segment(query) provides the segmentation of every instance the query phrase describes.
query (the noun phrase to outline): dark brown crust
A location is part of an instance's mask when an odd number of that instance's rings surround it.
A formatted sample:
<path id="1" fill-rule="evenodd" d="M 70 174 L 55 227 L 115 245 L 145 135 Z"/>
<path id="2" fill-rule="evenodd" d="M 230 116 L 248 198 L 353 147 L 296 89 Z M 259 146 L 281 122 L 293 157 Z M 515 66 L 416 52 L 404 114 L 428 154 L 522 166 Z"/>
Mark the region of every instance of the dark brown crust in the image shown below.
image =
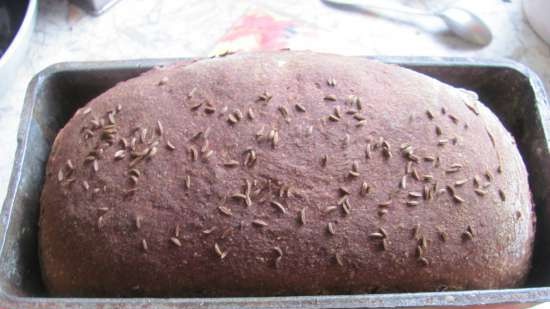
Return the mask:
<path id="1" fill-rule="evenodd" d="M 405 69 L 362 59 L 304 52 L 279 52 L 232 55 L 159 69 L 120 84 L 90 102 L 73 117 L 57 137 L 47 167 L 46 181 L 41 199 L 40 250 L 45 285 L 53 295 L 90 296 L 291 295 L 385 291 L 428 291 L 440 289 L 478 289 L 514 287 L 522 283 L 529 269 L 532 250 L 534 218 L 526 171 L 514 141 L 495 116 L 471 94 Z M 129 170 L 130 154 L 126 149 L 122 160 L 114 160 L 121 136 L 131 142 L 134 127 L 148 128 L 146 139 L 158 140 L 154 156 L 137 163 L 137 185 L 133 184 Z M 84 159 L 101 143 L 102 129 L 93 129 L 93 137 L 84 138 L 94 116 L 108 124 L 108 113 L 119 105 L 123 107 L 115 117 L 114 146 L 104 145 L 94 173 L 93 155 L 86 164 Z M 411 165 L 404 190 L 400 187 L 408 162 L 417 157 L 420 161 Z M 357 109 L 354 96 L 359 97 L 362 107 L 356 119 L 348 111 Z M 408 191 L 434 196 L 430 199 L 408 197 Z M 399 148 L 406 142 L 414 148 L 411 156 Z M 337 204 L 348 190 L 349 204 Z M 152 148 L 137 141 L 136 150 Z M 248 119 L 247 108 L 253 108 L 254 120 Z M 205 106 L 211 105 L 217 110 L 209 115 Z M 247 200 L 246 179 L 252 184 Z M 192 147 L 197 149 L 198 159 L 193 161 Z M 474 184 L 474 175 L 479 175 L 479 185 Z M 437 193 L 430 189 L 437 180 Z M 240 163 L 231 168 L 231 159 Z"/>

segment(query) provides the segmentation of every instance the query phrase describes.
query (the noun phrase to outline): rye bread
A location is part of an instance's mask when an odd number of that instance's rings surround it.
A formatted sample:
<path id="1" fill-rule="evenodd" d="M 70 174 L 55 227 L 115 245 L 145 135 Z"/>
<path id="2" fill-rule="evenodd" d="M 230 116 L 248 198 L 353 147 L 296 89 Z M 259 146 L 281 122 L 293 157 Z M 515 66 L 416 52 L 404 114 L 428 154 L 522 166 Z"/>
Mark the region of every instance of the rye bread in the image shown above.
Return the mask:
<path id="1" fill-rule="evenodd" d="M 53 296 L 254 296 L 508 288 L 520 285 L 528 273 L 532 252 L 535 220 L 525 167 L 514 140 L 493 113 L 472 94 L 403 68 L 356 57 L 286 51 L 282 52 L 245 53 L 158 68 L 113 87 L 81 108 L 58 134 L 50 154 L 41 201 L 39 244 L 44 283 Z"/>

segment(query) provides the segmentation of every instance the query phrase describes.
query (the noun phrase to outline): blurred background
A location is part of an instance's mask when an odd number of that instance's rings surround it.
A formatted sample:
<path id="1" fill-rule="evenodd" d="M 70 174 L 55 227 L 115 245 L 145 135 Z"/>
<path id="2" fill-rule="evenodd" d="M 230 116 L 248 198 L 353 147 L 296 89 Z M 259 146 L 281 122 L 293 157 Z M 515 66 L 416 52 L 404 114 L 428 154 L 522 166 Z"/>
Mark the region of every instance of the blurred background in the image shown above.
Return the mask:
<path id="1" fill-rule="evenodd" d="M 220 54 L 228 51 L 274 49 L 305 49 L 350 55 L 418 56 L 447 57 L 509 58 L 523 63 L 539 74 L 545 85 L 550 90 L 550 47 L 545 41 L 550 43 L 550 0 L 466 0 L 460 1 L 444 0 L 357 0 L 352 4 L 399 7 L 400 12 L 365 8 L 330 1 L 308 0 L 304 1 L 216 0 L 117 0 L 74 0 L 77 4 L 64 0 L 0 0 L 0 54 L 4 54 L 0 60 L 0 195 L 4 199 L 13 163 L 19 119 L 27 85 L 36 73 L 55 63 L 69 61 L 99 61 L 123 59 L 200 57 Z M 422 15 L 427 12 L 444 12 L 450 8 L 464 8 L 489 28 L 492 34 L 490 41 L 480 44 L 469 42 L 450 30 L 449 24 L 467 22 L 464 11 L 446 24 L 441 17 Z M 9 12 L 18 6 L 19 15 Z M 23 27 L 17 24 L 24 20 Z"/>

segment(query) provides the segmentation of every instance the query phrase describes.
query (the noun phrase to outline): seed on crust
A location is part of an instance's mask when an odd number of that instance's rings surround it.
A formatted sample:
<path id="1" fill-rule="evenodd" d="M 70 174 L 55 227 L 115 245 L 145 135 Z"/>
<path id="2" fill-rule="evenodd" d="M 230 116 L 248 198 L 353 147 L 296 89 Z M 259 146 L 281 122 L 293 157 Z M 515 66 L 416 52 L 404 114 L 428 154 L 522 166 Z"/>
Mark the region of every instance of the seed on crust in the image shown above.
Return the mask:
<path id="1" fill-rule="evenodd" d="M 114 157 L 115 160 L 119 160 L 124 159 L 126 155 L 126 151 L 124 150 L 119 150 L 115 152 Z"/>
<path id="2" fill-rule="evenodd" d="M 195 111 L 199 109 L 203 104 L 203 102 L 199 102 L 199 103 L 192 105 L 190 108 L 191 111 Z"/>
<path id="3" fill-rule="evenodd" d="M 405 174 L 411 174 L 412 172 L 412 166 L 413 162 L 412 161 L 408 161 L 410 162 L 407 162 L 405 170 Z"/>
<path id="4" fill-rule="evenodd" d="M 362 127 L 366 125 L 367 124 L 367 120 L 361 120 L 357 122 L 355 126 L 358 127 Z"/>
<path id="5" fill-rule="evenodd" d="M 82 180 L 82 185 L 84 189 L 84 190 L 88 191 L 90 188 L 90 187 L 89 183 L 85 180 L 83 182 Z"/>
<path id="6" fill-rule="evenodd" d="M 279 142 L 279 135 L 278 131 L 274 130 L 274 131 L 272 139 L 272 148 L 275 148 Z"/>
<path id="7" fill-rule="evenodd" d="M 338 189 L 338 190 L 341 196 L 342 195 L 349 195 L 350 193 L 349 189 L 343 186 L 340 186 Z"/>
<path id="8" fill-rule="evenodd" d="M 236 199 L 242 200 L 244 201 L 246 206 L 248 207 L 251 206 L 251 202 L 250 197 L 244 194 L 240 193 L 236 193 L 232 195 L 231 198 Z"/>
<path id="9" fill-rule="evenodd" d="M 61 168 L 58 173 L 57 176 L 57 178 L 58 182 L 62 182 L 64 179 L 64 177 L 63 168 Z"/>
<path id="10" fill-rule="evenodd" d="M 454 186 L 456 187 L 461 186 L 467 183 L 468 181 L 468 179 L 461 179 L 463 180 L 459 180 L 455 181 Z"/>
<path id="11" fill-rule="evenodd" d="M 218 229 L 216 228 L 218 227 L 214 226 L 212 227 L 211 227 L 202 231 L 202 233 L 207 235 L 211 234 Z"/>
<path id="12" fill-rule="evenodd" d="M 176 148 L 170 140 L 166 140 L 165 142 L 166 144 L 166 148 L 171 151 L 175 150 Z"/>
<path id="13" fill-rule="evenodd" d="M 217 243 L 215 243 L 214 246 L 214 250 L 217 255 L 218 255 L 221 260 L 223 260 L 227 255 L 227 251 L 225 251 L 225 252 L 221 250 L 221 249 Z"/>
<path id="14" fill-rule="evenodd" d="M 191 179 L 190 175 L 187 175 L 185 179 L 185 187 L 188 191 L 190 189 L 191 183 Z"/>
<path id="15" fill-rule="evenodd" d="M 253 120 L 255 119 L 255 115 L 253 110 L 252 108 L 248 108 L 247 112 L 247 116 L 249 120 Z"/>
<path id="16" fill-rule="evenodd" d="M 283 256 L 283 252 L 281 248 L 277 246 L 273 247 L 273 249 L 276 253 L 278 257 L 282 257 Z"/>
<path id="17" fill-rule="evenodd" d="M 342 118 L 341 111 L 340 112 L 340 107 L 338 106 L 337 105 L 334 109 L 334 115 L 338 118 Z"/>
<path id="18" fill-rule="evenodd" d="M 425 253 L 424 252 L 423 248 L 419 245 L 418 245 L 415 250 L 415 254 L 418 258 L 423 257 L 421 256 Z"/>
<path id="19" fill-rule="evenodd" d="M 349 197 L 346 195 L 343 196 L 335 203 L 339 206 L 343 204 L 347 201 Z"/>
<path id="20" fill-rule="evenodd" d="M 345 214 L 347 215 L 351 214 L 351 206 L 349 202 L 349 200 L 346 200 L 342 205 L 342 207 L 344 211 Z"/>
<path id="21" fill-rule="evenodd" d="M 503 202 L 506 201 L 506 197 L 504 191 L 501 189 L 499 189 L 498 192 L 500 198 Z"/>
<path id="22" fill-rule="evenodd" d="M 430 110 L 426 110 L 426 114 L 429 120 L 430 118 L 430 120 L 434 119 L 434 115 L 433 114 Z"/>
<path id="23" fill-rule="evenodd" d="M 141 216 L 136 216 L 135 219 L 135 225 L 136 229 L 140 230 L 139 229 L 141 228 L 142 218 Z"/>
<path id="24" fill-rule="evenodd" d="M 432 191 L 429 185 L 424 185 L 423 190 L 423 198 L 426 200 L 431 200 L 432 198 Z"/>
<path id="25" fill-rule="evenodd" d="M 421 237 L 418 242 L 419 246 L 420 246 L 425 250 L 427 249 L 428 245 L 427 241 L 425 237 Z"/>
<path id="26" fill-rule="evenodd" d="M 473 235 L 470 231 L 466 231 L 462 233 L 462 239 L 465 241 L 469 241 L 473 240 Z"/>
<path id="27" fill-rule="evenodd" d="M 447 174 L 450 174 L 459 172 L 460 170 L 460 168 L 452 167 L 445 170 L 446 175 Z"/>
<path id="28" fill-rule="evenodd" d="M 414 225 L 412 229 L 412 235 L 413 239 L 418 239 L 420 235 L 420 223 L 419 225 L 418 223 Z"/>
<path id="29" fill-rule="evenodd" d="M 306 208 L 302 208 L 299 213 L 300 215 L 299 214 L 300 222 L 303 225 L 307 224 L 306 223 Z"/>
<path id="30" fill-rule="evenodd" d="M 174 237 L 171 237 L 170 240 L 170 242 L 174 245 L 178 247 L 181 247 L 182 246 L 181 242 L 178 238 Z"/>
<path id="31" fill-rule="evenodd" d="M 137 169 L 133 168 L 128 171 L 128 175 L 138 177 L 138 179 L 141 175 L 141 172 Z"/>
<path id="32" fill-rule="evenodd" d="M 433 179 L 433 175 L 427 174 L 422 176 L 423 181 L 427 182 L 431 182 Z"/>
<path id="33" fill-rule="evenodd" d="M 309 126 L 306 130 L 306 136 L 311 136 L 313 133 L 314 126 L 313 128 L 313 126 Z"/>
<path id="34" fill-rule="evenodd" d="M 222 164 L 226 167 L 230 167 L 229 168 L 238 166 L 241 164 L 238 161 L 234 160 L 230 160 L 225 162 Z"/>
<path id="35" fill-rule="evenodd" d="M 188 92 L 187 97 L 189 99 L 191 99 L 194 95 L 196 93 L 197 89 L 198 88 L 194 87 Z"/>
<path id="36" fill-rule="evenodd" d="M 380 250 L 383 251 L 387 250 L 389 244 L 386 238 L 382 239 L 382 240 L 379 245 Z"/>
<path id="37" fill-rule="evenodd" d="M 212 156 L 214 153 L 214 151 L 212 150 L 208 150 L 208 151 L 204 153 L 203 158 L 205 160 Z"/>
<path id="38" fill-rule="evenodd" d="M 288 110 L 287 108 L 283 106 L 279 106 L 278 109 L 279 111 L 283 117 L 283 118 L 287 118 L 289 114 Z"/>
<path id="39" fill-rule="evenodd" d="M 252 221 L 252 224 L 258 227 L 263 227 L 268 226 L 268 223 L 262 220 L 257 219 Z"/>
<path id="40" fill-rule="evenodd" d="M 454 202 L 455 201 L 457 203 L 464 203 L 465 201 L 464 199 L 459 196 L 455 194 L 455 195 L 452 196 Z"/>
<path id="41" fill-rule="evenodd" d="M 360 193 L 361 196 L 365 196 L 369 193 L 370 189 L 370 188 L 367 182 L 363 182 L 361 186 Z"/>
<path id="42" fill-rule="evenodd" d="M 162 124 L 160 120 L 157 120 L 157 122 L 156 133 L 160 136 L 162 136 L 164 132 L 164 129 Z"/>
<path id="43" fill-rule="evenodd" d="M 365 155 L 366 159 L 371 159 L 372 155 L 371 150 L 372 152 L 371 145 L 370 143 L 367 143 L 365 150 Z"/>
<path id="44" fill-rule="evenodd" d="M 416 168 L 413 167 L 412 170 L 411 174 L 415 180 L 416 180 L 420 181 L 420 177 Z"/>
<path id="45" fill-rule="evenodd" d="M 383 233 L 378 232 L 373 232 L 368 235 L 369 238 L 374 239 L 382 239 L 386 237 L 382 234 Z"/>
<path id="46" fill-rule="evenodd" d="M 237 123 L 239 121 L 235 116 L 234 114 L 229 114 L 227 119 L 228 123 L 232 125 Z"/>
<path id="47" fill-rule="evenodd" d="M 135 176 L 134 175 L 130 176 L 130 182 L 132 186 L 136 186 L 138 183 L 138 178 Z"/>
<path id="48" fill-rule="evenodd" d="M 445 189 L 451 196 L 455 195 L 456 191 L 455 191 L 454 187 L 450 186 L 446 186 Z"/>
<path id="49" fill-rule="evenodd" d="M 489 170 L 486 170 L 484 176 L 485 174 L 486 179 L 491 182 L 493 179 L 493 177 Z"/>
<path id="50" fill-rule="evenodd" d="M 327 225 L 327 231 L 330 233 L 328 234 L 334 235 L 336 234 L 335 229 L 333 223 L 329 222 Z"/>
<path id="51" fill-rule="evenodd" d="M 84 115 L 86 115 L 92 112 L 92 109 L 89 107 L 88 107 L 84 109 L 81 114 Z"/>
<path id="52" fill-rule="evenodd" d="M 387 233 L 383 227 L 381 227 L 378 229 L 379 231 L 384 237 L 385 238 L 387 237 Z"/>
<path id="53" fill-rule="evenodd" d="M 216 112 L 216 108 L 209 104 L 207 104 L 204 109 L 204 112 L 209 115 L 212 114 Z"/>
<path id="54" fill-rule="evenodd" d="M 242 112 L 238 109 L 234 110 L 232 114 L 234 115 L 235 119 L 239 120 L 238 121 L 242 120 L 244 116 L 243 116 Z"/>
<path id="55" fill-rule="evenodd" d="M 75 168 L 71 160 L 69 158 L 66 162 L 67 167 L 69 170 L 70 171 L 74 171 L 75 169 Z"/>
<path id="56" fill-rule="evenodd" d="M 259 96 L 257 101 L 262 101 L 260 102 L 268 103 L 272 98 L 273 97 L 269 92 L 265 91 Z"/>
<path id="57" fill-rule="evenodd" d="M 458 119 L 455 115 L 451 114 L 448 114 L 448 116 L 452 121 L 453 123 L 458 124 L 459 120 Z"/>
<path id="58" fill-rule="evenodd" d="M 438 139 L 437 145 L 439 146 L 443 146 L 448 143 L 448 139 L 440 139 L 439 141 Z"/>
<path id="59" fill-rule="evenodd" d="M 420 257 L 418 260 L 418 261 L 422 267 L 425 267 L 429 266 L 429 261 L 424 257 Z"/>
<path id="60" fill-rule="evenodd" d="M 342 256 L 340 255 L 342 254 L 336 253 L 335 256 L 335 260 L 338 266 L 343 267 L 344 265 L 344 261 Z"/>
<path id="61" fill-rule="evenodd" d="M 382 152 L 385 158 L 388 159 L 392 158 L 392 153 L 390 149 L 384 147 L 382 150 Z"/>
<path id="62" fill-rule="evenodd" d="M 271 201 L 271 204 L 281 212 L 284 214 L 286 214 L 286 210 L 284 206 L 280 203 L 276 201 Z"/>
<path id="63" fill-rule="evenodd" d="M 435 161 L 436 158 L 432 156 L 425 156 L 424 155 L 423 160 L 427 162 L 431 162 Z"/>
<path id="64" fill-rule="evenodd" d="M 232 216 L 233 214 L 231 210 L 231 209 L 228 208 L 224 206 L 219 206 L 218 209 L 221 213 L 227 216 Z"/>
<path id="65" fill-rule="evenodd" d="M 442 242 L 446 242 L 447 238 L 448 238 L 446 233 L 443 231 L 439 231 L 438 236 L 439 234 L 439 238 Z"/>
<path id="66" fill-rule="evenodd" d="M 474 175 L 473 178 L 473 183 L 474 187 L 479 187 L 481 184 L 481 180 L 479 176 L 478 175 Z"/>

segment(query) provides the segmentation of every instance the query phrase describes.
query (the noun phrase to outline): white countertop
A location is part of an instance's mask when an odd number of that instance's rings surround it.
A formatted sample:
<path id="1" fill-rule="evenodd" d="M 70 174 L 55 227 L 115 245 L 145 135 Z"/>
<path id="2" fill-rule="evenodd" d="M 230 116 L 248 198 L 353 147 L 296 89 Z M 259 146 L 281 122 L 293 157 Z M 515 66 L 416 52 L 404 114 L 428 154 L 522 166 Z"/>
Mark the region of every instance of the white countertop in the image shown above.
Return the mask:
<path id="1" fill-rule="evenodd" d="M 77 61 L 200 56 L 209 55 L 219 38 L 248 10 L 256 8 L 269 11 L 314 28 L 322 35 L 312 40 L 296 43 L 300 48 L 355 55 L 448 56 L 495 58 L 510 58 L 525 64 L 538 73 L 545 83 L 546 89 L 550 89 L 550 48 L 531 30 L 522 13 L 521 1 L 485 0 L 469 1 L 403 0 L 404 3 L 423 6 L 455 2 L 472 10 L 486 21 L 494 32 L 493 42 L 485 48 L 475 49 L 448 35 L 439 33 L 442 24 L 436 21 L 416 20 L 417 26 L 405 23 L 398 23 L 368 15 L 344 13 L 327 7 L 315 0 L 302 1 L 284 0 L 273 1 L 217 0 L 212 1 L 196 0 L 167 0 L 163 1 L 137 0 L 122 0 L 100 17 L 92 17 L 84 14 L 78 9 L 61 0 L 41 0 L 36 28 L 25 61 L 14 78 L 15 84 L 0 96 L 0 143 L 2 147 L 0 165 L 0 198 L 5 196 L 13 163 L 19 118 L 26 88 L 30 80 L 37 72 L 54 63 L 68 61 Z"/>

